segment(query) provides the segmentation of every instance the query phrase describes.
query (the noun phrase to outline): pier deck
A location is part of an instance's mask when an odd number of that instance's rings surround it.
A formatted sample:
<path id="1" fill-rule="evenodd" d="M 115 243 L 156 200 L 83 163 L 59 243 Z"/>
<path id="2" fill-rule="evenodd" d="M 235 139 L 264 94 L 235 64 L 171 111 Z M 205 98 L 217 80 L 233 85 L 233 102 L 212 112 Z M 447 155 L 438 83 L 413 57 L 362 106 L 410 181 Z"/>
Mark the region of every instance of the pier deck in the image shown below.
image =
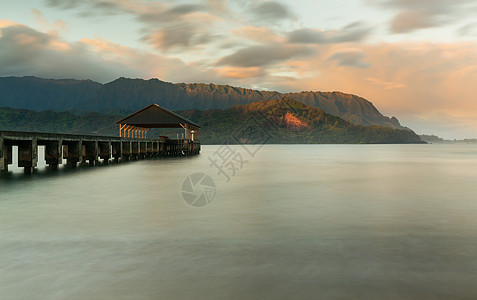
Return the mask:
<path id="1" fill-rule="evenodd" d="M 66 159 L 67 165 L 75 167 L 79 164 L 88 163 L 93 166 L 101 159 L 105 163 L 109 163 L 111 159 L 117 162 L 141 159 L 149 157 L 197 155 L 200 151 L 200 141 L 189 139 L 174 139 L 160 138 L 156 139 L 82 135 L 5 131 L 0 131 L 0 171 L 8 171 L 8 165 L 13 163 L 13 146 L 18 146 L 18 167 L 24 168 L 25 173 L 31 173 L 37 165 L 38 159 L 38 146 L 45 146 L 45 159 L 50 168 L 55 169 Z"/>

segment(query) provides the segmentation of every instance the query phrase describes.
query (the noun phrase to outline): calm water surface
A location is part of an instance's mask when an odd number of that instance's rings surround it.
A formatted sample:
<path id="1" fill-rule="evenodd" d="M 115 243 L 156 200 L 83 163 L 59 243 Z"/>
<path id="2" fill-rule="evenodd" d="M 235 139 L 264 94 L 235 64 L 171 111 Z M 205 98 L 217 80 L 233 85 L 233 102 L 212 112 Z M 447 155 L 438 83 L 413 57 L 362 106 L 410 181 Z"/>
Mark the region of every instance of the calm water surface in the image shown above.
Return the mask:
<path id="1" fill-rule="evenodd" d="M 179 159 L 149 160 L 102 167 L 88 167 L 51 173 L 41 168 L 31 176 L 25 176 L 17 168 L 0 178 L 0 299 L 347 299 L 355 298 L 378 299 L 477 299 L 477 146 L 464 145 L 271 145 L 261 148 L 253 158 L 241 146 L 233 146 L 246 162 L 229 181 L 210 163 L 220 146 L 204 146 L 201 156 Z M 211 175 L 217 187 L 215 198 L 208 206 L 201 208 L 190 207 L 182 198 L 181 187 L 185 177 L 197 171 Z"/>

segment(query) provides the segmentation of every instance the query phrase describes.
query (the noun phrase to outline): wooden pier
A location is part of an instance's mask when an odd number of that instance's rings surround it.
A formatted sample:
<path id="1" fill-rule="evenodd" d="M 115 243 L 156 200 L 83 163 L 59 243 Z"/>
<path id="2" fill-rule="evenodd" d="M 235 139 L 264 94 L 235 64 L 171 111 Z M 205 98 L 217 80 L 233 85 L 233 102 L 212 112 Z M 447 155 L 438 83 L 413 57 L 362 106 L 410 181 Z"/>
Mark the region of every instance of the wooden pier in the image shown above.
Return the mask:
<path id="1" fill-rule="evenodd" d="M 45 159 L 48 166 L 52 169 L 57 169 L 65 159 L 68 166 L 75 167 L 79 164 L 86 164 L 95 165 L 101 160 L 106 164 L 113 160 L 117 162 L 164 156 L 182 156 L 199 154 L 201 146 L 199 139 L 199 125 L 179 115 L 156 104 L 152 104 L 116 122 L 119 127 L 119 137 L 82 135 L 24 132 L 0 131 L 0 171 L 8 171 L 8 165 L 13 163 L 13 146 L 18 146 L 18 167 L 24 168 L 25 173 L 31 173 L 37 165 L 38 159 L 38 146 L 45 146 Z M 147 138 L 147 132 L 153 128 L 181 128 L 185 131 L 183 139 L 170 139 L 166 137 L 159 137 L 155 139 Z"/>
<path id="2" fill-rule="evenodd" d="M 18 146 L 18 167 L 24 168 L 25 173 L 31 173 L 37 165 L 38 159 L 38 146 L 45 146 L 45 156 L 46 164 L 52 169 L 57 169 L 65 159 L 68 166 L 75 167 L 81 164 L 95 165 L 101 160 L 106 164 L 112 161 L 116 162 L 143 159 L 153 157 L 182 156 L 199 154 L 201 146 L 199 140 L 187 139 L 176 139 L 160 138 L 156 139 L 81 135 L 4 131 L 0 131 L 0 171 L 8 171 L 8 165 L 13 163 L 13 146 Z"/>

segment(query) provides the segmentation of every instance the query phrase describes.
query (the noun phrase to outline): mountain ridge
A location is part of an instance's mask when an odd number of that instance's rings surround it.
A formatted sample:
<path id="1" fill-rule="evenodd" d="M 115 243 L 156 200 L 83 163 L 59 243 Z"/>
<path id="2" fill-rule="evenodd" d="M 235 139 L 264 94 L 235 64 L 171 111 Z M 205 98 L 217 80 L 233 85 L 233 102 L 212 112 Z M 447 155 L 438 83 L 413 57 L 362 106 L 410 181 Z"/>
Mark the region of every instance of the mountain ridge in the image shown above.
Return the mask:
<path id="1" fill-rule="evenodd" d="M 0 77 L 0 106 L 20 109 L 64 111 L 70 110 L 91 111 L 97 112 L 114 109 L 135 111 L 151 103 L 156 103 L 172 110 L 203 109 L 223 109 L 238 105 L 248 104 L 257 101 L 279 99 L 283 97 L 290 97 L 313 107 L 322 109 L 326 112 L 344 119 L 352 123 L 362 125 L 378 125 L 401 129 L 405 129 L 395 117 L 390 118 L 381 114 L 377 108 L 369 101 L 359 96 L 338 92 L 321 92 L 305 91 L 294 93 L 282 93 L 275 91 L 262 91 L 226 85 L 195 83 L 170 83 L 155 78 L 147 80 L 141 79 L 132 79 L 121 77 L 108 83 L 103 84 L 89 80 L 61 79 L 45 79 L 32 76 L 24 77 Z"/>

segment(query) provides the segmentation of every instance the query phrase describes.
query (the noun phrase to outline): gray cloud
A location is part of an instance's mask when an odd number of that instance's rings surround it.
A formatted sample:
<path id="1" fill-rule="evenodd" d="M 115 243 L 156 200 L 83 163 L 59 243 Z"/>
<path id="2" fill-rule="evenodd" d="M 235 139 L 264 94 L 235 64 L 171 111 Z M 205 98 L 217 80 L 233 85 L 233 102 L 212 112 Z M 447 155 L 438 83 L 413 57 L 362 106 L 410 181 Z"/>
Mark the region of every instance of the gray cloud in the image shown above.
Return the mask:
<path id="1" fill-rule="evenodd" d="M 139 20 L 146 23 L 154 23 L 158 24 L 163 23 L 167 23 L 189 14 L 196 12 L 206 11 L 208 6 L 197 4 L 179 4 L 153 3 L 142 2 L 132 3 L 115 0 L 84 0 L 80 1 L 74 0 L 45 0 L 48 6 L 66 10 L 77 10 L 80 15 L 84 17 L 93 17 L 99 15 L 106 15 L 129 14 L 134 16 Z"/>
<path id="2" fill-rule="evenodd" d="M 338 62 L 338 65 L 343 66 L 349 66 L 359 68 L 366 68 L 370 66 L 370 64 L 364 61 L 365 55 L 361 50 L 357 49 L 344 49 L 334 53 L 329 59 L 329 60 L 333 60 Z"/>
<path id="3" fill-rule="evenodd" d="M 18 71 L 24 71 L 28 70 L 28 65 L 33 64 L 37 58 L 36 54 L 44 48 L 50 41 L 50 37 L 46 34 L 41 33 L 25 26 L 12 26 L 12 27 L 1 28 L 0 47 L 0 65 L 2 65 L 0 72 L 10 72 L 14 74 Z"/>
<path id="4" fill-rule="evenodd" d="M 375 3 L 378 3 L 383 6 L 387 7 L 389 6 L 404 10 L 417 10 L 435 14 L 440 13 L 451 13 L 458 9 L 473 3 L 473 0 L 451 0 L 453 1 L 445 0 L 418 0 L 420 1 L 412 0 L 382 0 L 380 1 L 375 1 Z"/>
<path id="5" fill-rule="evenodd" d="M 251 5 L 247 5 L 247 9 L 246 14 L 250 19 L 251 22 L 259 25 L 268 27 L 280 24 L 284 22 L 297 19 L 296 15 L 290 7 L 277 1 L 257 1 Z"/>
<path id="6" fill-rule="evenodd" d="M 321 30 L 306 28 L 296 30 L 288 33 L 289 43 L 315 44 L 323 44 L 336 43 L 351 42 L 360 41 L 364 39 L 371 33 L 371 29 L 367 27 L 361 22 L 356 22 L 346 26 L 340 30 L 323 31 Z"/>
<path id="7" fill-rule="evenodd" d="M 469 23 L 471 24 L 467 24 L 459 28 L 457 33 L 462 36 L 477 36 L 477 23 Z"/>
<path id="8" fill-rule="evenodd" d="M 243 67 L 259 67 L 281 62 L 300 57 L 308 56 L 313 54 L 316 52 L 312 48 L 288 45 L 264 45 L 262 46 L 254 46 L 241 49 L 231 55 L 221 58 L 217 63 L 217 65 L 227 65 Z"/>
<path id="9" fill-rule="evenodd" d="M 65 10 L 70 10 L 77 11 L 80 16 L 87 17 L 96 17 L 100 15 L 113 15 L 124 14 L 131 15 L 144 25 L 142 28 L 143 36 L 142 40 L 149 42 L 155 47 L 161 50 L 168 50 L 171 48 L 180 48 L 186 46 L 190 48 L 213 41 L 212 24 L 215 20 L 215 16 L 212 12 L 218 11 L 223 12 L 226 7 L 224 0 L 208 0 L 201 4 L 177 4 L 172 1 L 154 2 L 139 1 L 101 0 L 84 0 L 80 1 L 72 0 L 45 0 L 49 6 Z M 191 18 L 190 15 L 199 12 L 203 15 L 199 18 Z"/>
<path id="10" fill-rule="evenodd" d="M 50 78 L 89 78 L 93 73 L 96 80 L 111 79 L 112 73 L 121 74 L 121 66 L 103 62 L 99 63 L 88 52 L 85 48 L 80 45 L 70 45 L 64 50 L 58 50 L 52 47 L 52 43 L 56 41 L 54 37 L 39 32 L 25 26 L 11 26 L 13 27 L 2 28 L 2 36 L 0 39 L 0 65 L 2 65 L 0 72 L 0 76 L 21 75 L 33 75 Z"/>
<path id="11" fill-rule="evenodd" d="M 84 0 L 80 1 L 72 0 L 43 0 L 48 6 L 64 10 L 77 10 L 79 15 L 83 17 L 92 17 L 100 15 L 114 15 L 122 13 L 127 13 L 128 9 L 119 2 L 106 0 Z"/>
<path id="12" fill-rule="evenodd" d="M 63 9 L 73 9 L 79 7 L 82 3 L 82 1 L 66 0 L 46 0 L 45 2 L 48 6 Z"/>
<path id="13" fill-rule="evenodd" d="M 213 41 L 215 36 L 205 31 L 190 24 L 184 23 L 186 24 L 179 24 L 166 27 L 162 29 L 157 30 L 146 36 L 143 38 L 155 47 L 166 51 L 172 48 L 180 48 L 197 46 L 201 45 L 206 44 Z"/>
<path id="14" fill-rule="evenodd" d="M 404 33 L 431 27 L 437 27 L 448 24 L 450 22 L 454 22 L 459 20 L 466 16 L 473 16 L 477 11 L 477 4 L 472 0 L 412 0 L 370 0 L 376 5 L 388 9 L 397 9 L 398 11 L 391 23 L 391 31 L 395 33 Z"/>
<path id="15" fill-rule="evenodd" d="M 0 76 L 37 76 L 47 78 L 63 78 L 90 79 L 102 82 L 108 82 L 121 76 L 139 78 L 159 77 L 165 80 L 177 81 L 202 79 L 216 82 L 217 77 L 213 72 L 205 71 L 197 67 L 187 65 L 179 59 L 170 58 L 140 51 L 110 43 L 106 47 L 102 46 L 109 41 L 99 40 L 96 49 L 93 41 L 84 40 L 76 43 L 67 43 L 61 40 L 56 35 L 42 33 L 23 25 L 13 25 L 1 28 L 0 43 Z"/>
<path id="16" fill-rule="evenodd" d="M 201 5 L 193 4 L 184 4 L 182 5 L 177 5 L 171 8 L 167 11 L 167 13 L 177 15 L 182 15 L 191 13 L 199 11 L 205 10 L 205 7 Z"/>
<path id="17" fill-rule="evenodd" d="M 228 13 L 227 0 L 204 0 L 208 7 L 213 10 L 216 11 L 221 14 Z"/>
<path id="18" fill-rule="evenodd" d="M 158 8 L 145 11 L 134 11 L 130 13 L 133 14 L 137 17 L 137 19 L 145 23 L 158 25 L 163 24 L 183 22 L 192 22 L 193 20 L 186 19 L 187 15 L 197 12 L 206 12 L 206 7 L 202 5 L 192 5 L 184 4 L 182 5 L 177 5 L 165 8 L 159 9 Z"/>
<path id="19" fill-rule="evenodd" d="M 274 1 L 266 1 L 268 2 L 259 3 L 253 7 L 253 11 L 256 15 L 265 20 L 269 20 L 289 18 L 294 18 L 294 15 L 288 7 L 278 2 Z"/>

